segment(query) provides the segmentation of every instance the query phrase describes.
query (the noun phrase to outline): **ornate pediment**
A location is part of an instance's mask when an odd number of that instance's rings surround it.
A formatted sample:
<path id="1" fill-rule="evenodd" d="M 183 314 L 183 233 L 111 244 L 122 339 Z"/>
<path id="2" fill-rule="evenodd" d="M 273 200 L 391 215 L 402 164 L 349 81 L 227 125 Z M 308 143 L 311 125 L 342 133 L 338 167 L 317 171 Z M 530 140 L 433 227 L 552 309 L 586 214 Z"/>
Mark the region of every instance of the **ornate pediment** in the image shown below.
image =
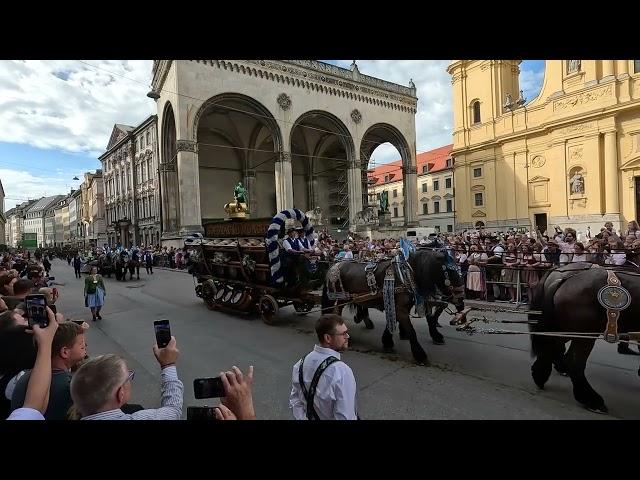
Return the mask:
<path id="1" fill-rule="evenodd" d="M 441 197 L 438 195 L 436 195 L 432 197 L 432 200 L 437 201 L 437 200 L 441 200 Z"/>
<path id="2" fill-rule="evenodd" d="M 107 146 L 107 151 L 111 149 L 115 145 L 125 137 L 127 136 L 128 132 L 120 124 L 116 124 L 113 129 L 110 139 Z"/>
<path id="3" fill-rule="evenodd" d="M 447 193 L 442 197 L 446 199 L 450 199 L 454 198 L 454 194 L 453 196 L 451 193 Z"/>
<path id="4" fill-rule="evenodd" d="M 640 155 L 639 155 L 630 159 L 623 164 L 620 168 L 621 170 L 625 170 L 640 169 Z"/>
<path id="5" fill-rule="evenodd" d="M 483 185 L 473 185 L 475 186 L 471 187 L 471 191 L 483 191 L 485 190 L 485 186 Z"/>
<path id="6" fill-rule="evenodd" d="M 429 200 L 429 198 L 427 197 L 423 197 L 418 201 L 423 202 L 428 202 Z"/>
<path id="7" fill-rule="evenodd" d="M 535 176 L 529 180 L 529 183 L 548 182 L 549 180 L 549 178 L 542 176 Z"/>
<path id="8" fill-rule="evenodd" d="M 476 218 L 481 217 L 486 217 L 486 215 L 483 211 L 479 210 L 478 210 L 472 214 L 472 217 Z"/>

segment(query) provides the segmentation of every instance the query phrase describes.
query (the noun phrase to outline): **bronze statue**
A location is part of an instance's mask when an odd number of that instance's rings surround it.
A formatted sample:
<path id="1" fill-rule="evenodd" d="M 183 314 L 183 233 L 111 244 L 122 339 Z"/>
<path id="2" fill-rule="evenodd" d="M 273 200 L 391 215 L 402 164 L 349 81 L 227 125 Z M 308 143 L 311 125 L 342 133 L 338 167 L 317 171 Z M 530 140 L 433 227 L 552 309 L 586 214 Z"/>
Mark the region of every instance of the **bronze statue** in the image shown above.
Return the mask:
<path id="1" fill-rule="evenodd" d="M 238 182 L 234 189 L 234 197 L 237 203 L 242 203 L 246 204 L 247 202 L 247 191 L 243 185 L 242 182 Z"/>

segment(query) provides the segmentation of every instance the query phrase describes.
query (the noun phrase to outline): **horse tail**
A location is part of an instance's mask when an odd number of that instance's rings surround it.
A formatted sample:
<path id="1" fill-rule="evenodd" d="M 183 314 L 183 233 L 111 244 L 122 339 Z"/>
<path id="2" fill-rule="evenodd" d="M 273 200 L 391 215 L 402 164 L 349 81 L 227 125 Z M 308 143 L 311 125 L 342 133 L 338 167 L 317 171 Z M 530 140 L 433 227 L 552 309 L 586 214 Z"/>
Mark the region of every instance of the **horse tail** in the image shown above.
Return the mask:
<path id="1" fill-rule="evenodd" d="M 545 331 L 551 322 L 553 311 L 553 292 L 546 292 L 545 286 L 547 278 L 551 272 L 551 270 L 544 274 L 533 293 L 532 298 L 529 305 L 529 309 L 540 313 L 528 313 L 529 329 L 532 333 Z M 538 356 L 543 349 L 547 346 L 548 342 L 546 337 L 539 335 L 531 335 L 531 353 L 532 357 Z"/>
<path id="2" fill-rule="evenodd" d="M 326 283 L 323 286 L 321 302 L 322 312 L 320 313 L 326 314 L 324 313 L 329 313 L 332 308 L 334 307 L 333 302 L 329 299 L 328 294 L 328 289 Z"/>

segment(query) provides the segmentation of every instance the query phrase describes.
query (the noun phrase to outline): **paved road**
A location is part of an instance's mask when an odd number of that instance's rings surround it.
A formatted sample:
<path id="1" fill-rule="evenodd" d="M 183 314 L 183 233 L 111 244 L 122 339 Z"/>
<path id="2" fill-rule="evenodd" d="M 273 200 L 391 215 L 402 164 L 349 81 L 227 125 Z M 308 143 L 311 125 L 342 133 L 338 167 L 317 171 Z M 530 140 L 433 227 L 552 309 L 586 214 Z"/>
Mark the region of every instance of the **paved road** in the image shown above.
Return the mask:
<path id="1" fill-rule="evenodd" d="M 397 354 L 383 354 L 380 340 L 384 318 L 379 312 L 371 313 L 377 330 L 370 331 L 348 321 L 355 347 L 342 357 L 353 368 L 358 384 L 358 405 L 361 416 L 367 419 L 639 419 L 640 415 L 637 399 L 640 394 L 640 379 L 636 374 L 640 357 L 619 356 L 612 345 L 597 343 L 587 370 L 593 386 L 604 396 L 611 415 L 598 415 L 588 412 L 575 403 L 568 378 L 553 374 L 545 391 L 538 391 L 529 376 L 531 361 L 528 336 L 465 335 L 445 326 L 446 346 L 434 346 L 429 339 L 425 321 L 414 320 L 419 339 L 430 355 L 431 367 L 413 365 L 408 342 L 396 340 Z M 168 317 L 181 353 L 177 371 L 185 384 L 185 406 L 207 404 L 193 398 L 193 378 L 215 375 L 235 364 L 244 370 L 251 364 L 255 365 L 254 399 L 258 416 L 264 419 L 291 419 L 287 398 L 291 387 L 291 366 L 314 346 L 313 324 L 318 315 L 298 316 L 291 307 L 280 311 L 278 325 L 268 327 L 257 317 L 244 317 L 209 311 L 194 294 L 192 278 L 186 273 L 155 269 L 153 276 L 141 271 L 141 279 L 124 282 L 106 279 L 107 297 L 102 320 L 92 324 L 90 312 L 83 305 L 82 280 L 75 280 L 72 267 L 56 259 L 51 273 L 64 284 L 58 303 L 60 310 L 71 317 L 88 319 L 91 324 L 87 340 L 90 354 L 118 353 L 126 358 L 130 368 L 136 371 L 132 401 L 152 408 L 159 404 L 159 370 L 151 350 L 154 341 L 153 320 Z M 522 326 L 488 325 L 483 327 L 500 327 L 523 330 Z M 497 318 L 510 318 L 505 314 L 493 314 Z"/>

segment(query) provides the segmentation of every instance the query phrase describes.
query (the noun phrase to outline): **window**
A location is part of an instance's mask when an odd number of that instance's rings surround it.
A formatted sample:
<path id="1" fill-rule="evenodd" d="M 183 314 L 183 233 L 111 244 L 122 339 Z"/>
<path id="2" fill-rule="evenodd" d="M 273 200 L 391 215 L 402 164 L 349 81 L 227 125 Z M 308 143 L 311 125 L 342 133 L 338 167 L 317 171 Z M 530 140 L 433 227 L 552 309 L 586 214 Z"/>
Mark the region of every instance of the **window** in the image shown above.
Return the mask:
<path id="1" fill-rule="evenodd" d="M 567 63 L 567 74 L 570 74 L 578 72 L 581 70 L 581 60 L 568 60 Z"/>
<path id="2" fill-rule="evenodd" d="M 473 113 L 473 123 L 476 124 L 481 122 L 480 106 L 480 102 L 479 101 L 475 101 L 472 105 Z"/>
<path id="3" fill-rule="evenodd" d="M 146 133 L 146 143 L 148 147 L 150 144 L 150 133 L 148 130 Z"/>
<path id="4" fill-rule="evenodd" d="M 478 178 L 482 176 L 482 168 L 480 167 L 478 167 L 473 169 L 473 176 L 474 178 Z"/>
<path id="5" fill-rule="evenodd" d="M 445 188 L 450 189 L 452 186 L 452 179 L 450 178 L 446 178 L 445 181 Z"/>
<path id="6" fill-rule="evenodd" d="M 384 178 L 384 182 L 389 182 L 389 175 L 385 175 Z"/>
<path id="7" fill-rule="evenodd" d="M 423 183 L 422 186 L 422 192 L 425 193 L 427 192 L 427 183 Z"/>
<path id="8" fill-rule="evenodd" d="M 447 232 L 451 233 L 452 231 L 453 233 L 453 225 L 447 225 Z"/>
<path id="9" fill-rule="evenodd" d="M 423 175 L 424 173 L 428 173 L 429 167 L 428 169 L 428 164 L 422 167 L 422 171 Z"/>
<path id="10" fill-rule="evenodd" d="M 640 60 L 634 60 L 634 73 L 640 73 Z"/>
<path id="11" fill-rule="evenodd" d="M 397 189 L 394 189 L 393 192 L 393 198 L 397 198 L 398 194 L 398 193 Z"/>
<path id="12" fill-rule="evenodd" d="M 393 211 L 393 215 L 394 217 L 398 217 L 398 208 L 396 207 L 394 207 Z"/>
<path id="13" fill-rule="evenodd" d="M 483 206 L 483 194 L 481 193 L 475 193 L 475 206 Z"/>
<path id="14" fill-rule="evenodd" d="M 427 215 L 429 213 L 428 210 L 428 203 L 424 203 L 423 206 L 423 215 Z"/>
<path id="15" fill-rule="evenodd" d="M 439 201 L 434 201 L 434 213 L 440 213 Z"/>
<path id="16" fill-rule="evenodd" d="M 439 189 L 439 181 L 437 180 L 436 179 L 433 183 L 433 187 L 434 191 L 438 191 Z"/>
<path id="17" fill-rule="evenodd" d="M 452 167 L 452 159 L 447 159 L 446 162 L 446 167 L 448 168 Z"/>
<path id="18" fill-rule="evenodd" d="M 446 200 L 446 210 L 447 212 L 451 212 L 453 211 L 452 204 L 452 200 Z"/>

